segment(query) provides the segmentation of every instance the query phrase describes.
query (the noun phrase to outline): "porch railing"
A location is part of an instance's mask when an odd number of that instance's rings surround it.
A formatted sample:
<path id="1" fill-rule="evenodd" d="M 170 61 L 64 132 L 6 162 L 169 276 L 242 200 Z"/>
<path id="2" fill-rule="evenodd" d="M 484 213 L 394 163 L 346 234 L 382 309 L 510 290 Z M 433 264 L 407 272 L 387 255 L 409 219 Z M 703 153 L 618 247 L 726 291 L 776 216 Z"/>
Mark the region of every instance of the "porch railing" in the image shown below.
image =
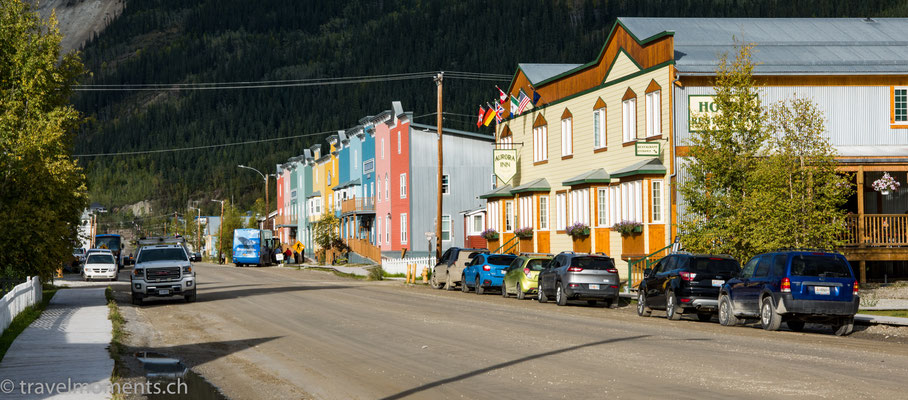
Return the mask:
<path id="1" fill-rule="evenodd" d="M 516 247 L 519 243 L 519 238 L 515 235 L 506 241 L 500 246 L 491 253 L 496 253 L 501 254 L 508 253 Z"/>
<path id="2" fill-rule="evenodd" d="M 628 268 L 627 291 L 628 293 L 635 289 L 643 279 L 645 269 L 649 268 L 671 252 L 671 249 L 674 243 L 667 246 L 647 255 L 635 260 L 633 259 L 628 262 Z"/>
<path id="3" fill-rule="evenodd" d="M 345 239 L 345 241 L 352 251 L 377 263 L 382 263 L 381 250 L 367 241 L 362 239 L 352 238 Z"/>
<path id="4" fill-rule="evenodd" d="M 345 213 L 357 211 L 374 211 L 374 203 L 371 197 L 356 197 L 351 199 L 343 200 L 341 204 L 341 209 L 342 213 Z"/>
<path id="5" fill-rule="evenodd" d="M 869 214 L 864 216 L 854 215 L 846 216 L 845 246 L 893 247 L 902 246 L 908 246 L 908 215 L 900 214 Z"/>

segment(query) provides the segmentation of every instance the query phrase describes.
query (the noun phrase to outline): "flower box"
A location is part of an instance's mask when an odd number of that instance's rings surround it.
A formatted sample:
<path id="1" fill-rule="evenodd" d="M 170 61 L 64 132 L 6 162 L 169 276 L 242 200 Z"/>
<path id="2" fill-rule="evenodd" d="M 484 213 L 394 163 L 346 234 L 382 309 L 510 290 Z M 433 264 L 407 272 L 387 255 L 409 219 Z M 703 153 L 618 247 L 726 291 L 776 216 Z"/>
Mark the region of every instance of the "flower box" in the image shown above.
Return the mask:
<path id="1" fill-rule="evenodd" d="M 516 229 L 514 232 L 516 236 L 520 239 L 531 239 L 533 236 L 533 228 L 531 227 L 524 227 L 522 228 Z"/>
<path id="2" fill-rule="evenodd" d="M 582 222 L 575 222 L 574 224 L 570 225 L 565 228 L 566 233 L 574 238 L 578 238 L 587 237 L 590 235 L 590 227 Z"/>
<path id="3" fill-rule="evenodd" d="M 612 227 L 613 230 L 619 232 L 623 236 L 629 236 L 629 235 L 642 233 L 643 228 L 643 224 L 638 222 L 625 220 L 617 223 Z"/>
<path id="4" fill-rule="evenodd" d="M 499 234 L 495 229 L 489 228 L 480 233 L 480 236 L 487 240 L 488 241 L 497 241 L 499 238 Z"/>

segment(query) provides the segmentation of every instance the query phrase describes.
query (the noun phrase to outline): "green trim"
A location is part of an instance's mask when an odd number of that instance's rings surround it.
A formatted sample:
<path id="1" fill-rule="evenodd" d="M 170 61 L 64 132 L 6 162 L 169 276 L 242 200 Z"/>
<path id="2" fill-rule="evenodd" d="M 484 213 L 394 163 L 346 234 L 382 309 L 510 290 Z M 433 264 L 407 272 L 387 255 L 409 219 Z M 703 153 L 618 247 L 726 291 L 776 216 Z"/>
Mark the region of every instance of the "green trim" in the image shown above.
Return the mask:
<path id="1" fill-rule="evenodd" d="M 611 176 L 614 178 L 619 178 L 629 176 L 639 175 L 654 174 L 665 174 L 667 171 L 664 167 L 660 169 L 640 169 L 632 171 L 621 173 L 616 173 Z"/>
<path id="2" fill-rule="evenodd" d="M 536 187 L 532 187 L 530 188 L 526 188 L 518 190 L 511 190 L 511 194 L 529 193 L 534 192 L 550 192 L 551 188 Z"/>
<path id="3" fill-rule="evenodd" d="M 503 192 L 499 193 L 495 192 L 497 193 L 490 193 L 484 194 L 479 196 L 480 199 L 501 198 L 508 198 L 513 196 L 508 192 Z"/>
<path id="4" fill-rule="evenodd" d="M 607 80 L 611 71 L 615 65 L 617 60 L 621 53 L 625 54 L 640 71 L 644 69 L 634 58 L 630 56 L 630 54 L 625 51 L 623 47 L 619 47 L 618 53 L 616 55 L 604 76 L 601 84 L 605 84 Z"/>
<path id="5" fill-rule="evenodd" d="M 674 65 L 674 60 L 670 60 L 649 68 L 641 70 L 610 82 L 601 84 L 591 88 L 546 104 L 540 107 L 536 107 L 522 114 L 515 117 L 509 117 L 503 120 L 509 122 L 515 119 L 547 108 L 575 98 L 598 90 L 606 88 L 654 71 L 669 65 Z"/>
<path id="6" fill-rule="evenodd" d="M 590 178 L 586 178 L 584 179 L 575 180 L 569 181 L 564 181 L 561 183 L 565 186 L 574 186 L 586 184 L 597 183 L 611 183 L 611 178 L 606 179 Z"/>

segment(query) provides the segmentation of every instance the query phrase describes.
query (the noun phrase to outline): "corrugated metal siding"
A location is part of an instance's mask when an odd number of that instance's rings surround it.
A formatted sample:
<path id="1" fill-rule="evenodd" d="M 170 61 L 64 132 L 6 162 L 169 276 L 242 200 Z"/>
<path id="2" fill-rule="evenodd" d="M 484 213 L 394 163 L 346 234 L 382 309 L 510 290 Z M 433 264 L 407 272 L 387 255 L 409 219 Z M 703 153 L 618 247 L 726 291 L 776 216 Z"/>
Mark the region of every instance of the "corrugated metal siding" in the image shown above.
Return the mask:
<path id="1" fill-rule="evenodd" d="M 443 214 L 451 216 L 451 242 L 443 242 L 442 247 L 464 246 L 463 219 L 459 212 L 485 206 L 485 200 L 477 199 L 479 195 L 489 190 L 492 171 L 492 142 L 451 135 L 444 135 L 444 173 L 449 175 L 450 194 L 443 197 Z M 411 216 L 411 250 L 421 252 L 427 247 L 424 232 L 435 232 L 437 180 L 437 135 L 433 132 L 426 132 L 414 129 L 411 133 L 411 146 L 410 187 L 409 191 Z"/>
<path id="2" fill-rule="evenodd" d="M 782 100 L 789 100 L 795 98 L 807 98 L 817 104 L 825 116 L 827 134 L 835 146 L 875 145 L 908 145 L 908 135 L 898 133 L 890 129 L 890 90 L 888 86 L 846 87 L 833 87 L 759 87 L 760 97 L 765 107 Z M 675 88 L 674 116 L 677 145 L 688 145 L 690 136 L 688 129 L 688 95 L 714 94 L 712 87 Z"/>

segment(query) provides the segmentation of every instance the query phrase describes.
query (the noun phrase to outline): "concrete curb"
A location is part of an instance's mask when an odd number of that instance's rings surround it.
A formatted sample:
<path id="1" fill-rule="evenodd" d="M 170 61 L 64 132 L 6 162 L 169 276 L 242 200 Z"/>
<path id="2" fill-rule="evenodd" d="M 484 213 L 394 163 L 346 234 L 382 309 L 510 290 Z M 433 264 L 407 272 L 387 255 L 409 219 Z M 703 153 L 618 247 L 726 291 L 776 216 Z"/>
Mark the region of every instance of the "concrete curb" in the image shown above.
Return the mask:
<path id="1" fill-rule="evenodd" d="M 866 314 L 856 314 L 854 318 L 856 323 L 871 324 L 880 324 L 900 326 L 908 326 L 908 318 L 893 317 L 887 316 L 882 316 Z"/>

